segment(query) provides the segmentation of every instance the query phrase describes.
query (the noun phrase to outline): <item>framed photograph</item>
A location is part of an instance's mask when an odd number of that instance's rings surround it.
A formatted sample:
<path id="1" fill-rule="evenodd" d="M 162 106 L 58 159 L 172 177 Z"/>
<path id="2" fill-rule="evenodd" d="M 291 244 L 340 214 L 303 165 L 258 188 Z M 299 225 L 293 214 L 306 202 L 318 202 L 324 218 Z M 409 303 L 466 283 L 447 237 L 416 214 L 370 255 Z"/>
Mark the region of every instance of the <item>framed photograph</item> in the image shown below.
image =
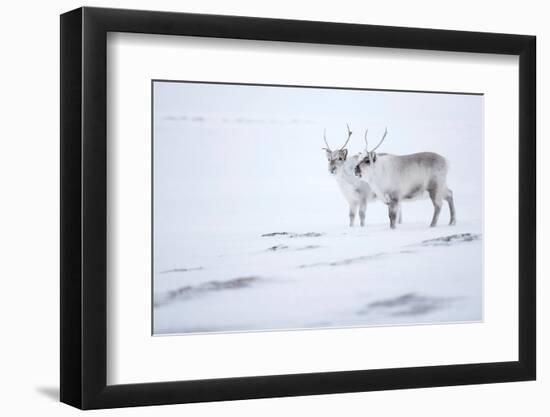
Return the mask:
<path id="1" fill-rule="evenodd" d="M 61 15 L 61 401 L 82 409 L 103 408 L 534 380 L 536 375 L 536 234 L 535 37 L 530 36 L 227 16 L 93 8 L 84 7 Z"/>

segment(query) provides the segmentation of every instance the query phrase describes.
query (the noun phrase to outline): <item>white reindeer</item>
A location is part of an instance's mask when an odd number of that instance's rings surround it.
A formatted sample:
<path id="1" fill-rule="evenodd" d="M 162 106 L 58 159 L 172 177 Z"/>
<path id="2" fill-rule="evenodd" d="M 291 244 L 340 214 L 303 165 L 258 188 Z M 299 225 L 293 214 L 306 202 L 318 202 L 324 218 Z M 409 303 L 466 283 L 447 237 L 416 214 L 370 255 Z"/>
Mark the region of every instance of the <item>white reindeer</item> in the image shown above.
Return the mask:
<path id="1" fill-rule="evenodd" d="M 429 196 L 434 206 L 434 211 L 430 227 L 435 227 L 437 224 L 443 200 L 447 200 L 450 211 L 450 225 L 456 224 L 456 217 L 452 191 L 447 187 L 446 180 L 448 169 L 448 164 L 445 158 L 438 154 L 430 152 L 424 152 L 407 155 L 376 154 L 375 150 L 381 145 L 387 134 L 387 128 L 379 144 L 369 151 L 365 132 L 366 152 L 360 156 L 354 171 L 356 176 L 362 178 L 388 207 L 391 229 L 395 228 L 396 218 L 401 206 L 402 201 L 412 200 Z"/>
<path id="2" fill-rule="evenodd" d="M 358 154 L 348 158 L 348 151 L 346 148 L 352 134 L 348 124 L 347 126 L 348 134 L 347 140 L 341 148 L 335 151 L 331 150 L 326 138 L 326 128 L 324 132 L 324 140 L 327 147 L 322 149 L 326 150 L 326 154 L 328 161 L 328 172 L 334 176 L 341 191 L 349 205 L 349 225 L 353 228 L 357 210 L 359 209 L 360 224 L 362 228 L 365 224 L 365 215 L 368 201 L 376 199 L 376 195 L 372 191 L 368 184 L 354 175 L 354 169 L 358 162 Z"/>

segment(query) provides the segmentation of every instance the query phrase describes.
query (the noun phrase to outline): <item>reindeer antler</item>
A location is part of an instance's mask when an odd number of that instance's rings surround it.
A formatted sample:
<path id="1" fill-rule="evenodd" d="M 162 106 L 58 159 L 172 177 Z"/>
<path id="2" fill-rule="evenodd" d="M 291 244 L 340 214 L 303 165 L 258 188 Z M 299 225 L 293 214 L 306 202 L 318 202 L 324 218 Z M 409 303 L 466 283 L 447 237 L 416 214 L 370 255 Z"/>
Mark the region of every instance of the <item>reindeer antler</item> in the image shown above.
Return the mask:
<path id="1" fill-rule="evenodd" d="M 322 149 L 325 149 L 329 151 L 331 151 L 331 150 L 326 138 L 326 127 L 324 130 L 323 136 L 325 143 L 327 147 Z"/>
<path id="2" fill-rule="evenodd" d="M 367 141 L 368 128 L 367 128 L 364 135 L 365 145 L 365 151 L 368 152 L 368 139 Z"/>
<path id="3" fill-rule="evenodd" d="M 349 141 L 352 134 L 352 131 L 350 129 L 348 124 L 346 124 L 348 132 L 348 136 L 346 141 L 342 147 L 341 146 L 340 150 L 343 150 Z"/>
<path id="4" fill-rule="evenodd" d="M 387 128 L 386 126 L 384 134 L 382 138 L 378 144 L 377 144 L 375 148 L 374 148 L 369 152 L 374 152 L 382 143 L 387 135 L 388 131 L 387 132 Z"/>

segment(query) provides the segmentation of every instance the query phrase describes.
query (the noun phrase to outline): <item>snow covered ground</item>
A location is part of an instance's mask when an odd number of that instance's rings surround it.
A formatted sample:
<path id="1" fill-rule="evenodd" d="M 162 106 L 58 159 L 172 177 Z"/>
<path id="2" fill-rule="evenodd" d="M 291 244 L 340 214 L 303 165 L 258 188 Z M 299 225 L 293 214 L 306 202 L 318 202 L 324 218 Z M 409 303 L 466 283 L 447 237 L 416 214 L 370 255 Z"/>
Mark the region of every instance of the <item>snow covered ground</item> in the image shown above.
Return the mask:
<path id="1" fill-rule="evenodd" d="M 392 232 L 386 224 L 369 226 L 367 230 L 336 228 L 315 233 L 280 234 L 265 236 L 255 233 L 227 236 L 211 236 L 216 242 L 215 248 L 185 259 L 180 267 L 157 272 L 155 279 L 155 333 L 209 332 L 248 330 L 291 329 L 369 325 L 473 321 L 480 320 L 482 303 L 481 256 L 481 236 L 476 225 L 445 226 L 430 230 L 425 224 L 407 224 Z"/>
<path id="2" fill-rule="evenodd" d="M 154 196 L 154 334 L 243 331 L 479 321 L 483 319 L 482 308 L 483 285 L 482 170 L 482 96 L 289 89 L 171 83 L 155 83 Z M 390 231 L 386 206 L 378 202 L 368 206 L 366 228 L 348 228 L 347 205 L 327 170 L 321 134 L 325 126 L 335 147 L 344 138 L 346 121 L 355 132 L 349 147 L 352 154 L 362 150 L 362 129 L 369 127 L 373 138 L 387 125 L 389 133 L 382 151 L 400 154 L 429 150 L 443 154 L 451 164 L 448 183 L 454 193 L 458 222 L 456 226 L 448 226 L 448 206 L 443 207 L 438 227 L 428 228 L 433 209 L 429 200 L 403 204 L 403 224 Z"/>

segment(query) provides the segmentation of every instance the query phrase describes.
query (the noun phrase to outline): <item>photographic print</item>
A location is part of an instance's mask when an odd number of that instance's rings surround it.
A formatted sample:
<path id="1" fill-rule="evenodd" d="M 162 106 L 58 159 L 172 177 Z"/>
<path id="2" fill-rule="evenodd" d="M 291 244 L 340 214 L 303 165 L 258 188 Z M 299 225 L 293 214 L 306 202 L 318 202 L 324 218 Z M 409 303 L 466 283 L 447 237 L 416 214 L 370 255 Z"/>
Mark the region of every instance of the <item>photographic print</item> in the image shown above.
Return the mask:
<path id="1" fill-rule="evenodd" d="M 152 80 L 153 214 L 153 335 L 286 330 L 480 322 L 483 318 L 483 95 L 469 92 L 430 92 Z"/>

